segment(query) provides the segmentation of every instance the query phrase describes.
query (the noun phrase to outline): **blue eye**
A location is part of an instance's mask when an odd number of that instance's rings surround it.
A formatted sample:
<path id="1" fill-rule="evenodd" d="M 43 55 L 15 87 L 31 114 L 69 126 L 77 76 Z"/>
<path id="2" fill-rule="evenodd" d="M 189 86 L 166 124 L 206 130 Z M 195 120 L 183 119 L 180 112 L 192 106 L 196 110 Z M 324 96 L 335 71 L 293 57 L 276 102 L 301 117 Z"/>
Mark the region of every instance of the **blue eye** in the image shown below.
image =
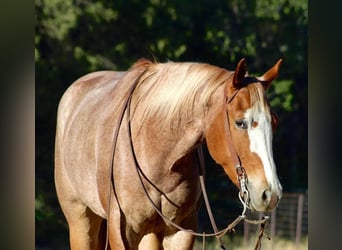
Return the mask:
<path id="1" fill-rule="evenodd" d="M 235 123 L 238 128 L 243 129 L 247 129 L 248 127 L 247 122 L 243 120 L 236 120 Z"/>

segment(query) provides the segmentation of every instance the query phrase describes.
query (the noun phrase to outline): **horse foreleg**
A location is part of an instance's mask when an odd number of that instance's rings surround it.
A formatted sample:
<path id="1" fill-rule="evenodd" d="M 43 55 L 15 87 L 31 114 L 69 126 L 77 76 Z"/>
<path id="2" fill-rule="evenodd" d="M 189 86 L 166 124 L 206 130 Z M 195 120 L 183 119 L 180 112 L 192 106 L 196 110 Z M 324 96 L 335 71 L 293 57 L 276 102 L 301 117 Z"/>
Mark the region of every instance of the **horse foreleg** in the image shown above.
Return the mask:
<path id="1" fill-rule="evenodd" d="M 121 213 L 119 209 L 117 209 L 117 204 L 113 202 L 113 208 L 116 207 L 116 209 L 111 210 L 109 218 L 109 221 L 107 221 L 109 229 L 109 240 L 110 248 L 115 250 L 118 249 L 130 249 L 126 240 L 123 239 L 125 233 L 120 231 L 124 228 L 126 227 L 120 224 L 122 224 L 121 217 Z"/>
<path id="2" fill-rule="evenodd" d="M 167 236 L 164 237 L 163 244 L 164 249 L 173 250 L 188 250 L 193 249 L 195 238 L 191 233 L 184 231 L 175 231 L 175 227 L 171 227 L 170 229 L 165 232 Z M 193 211 L 188 217 L 183 220 L 180 224 L 183 228 L 190 229 L 195 231 L 197 227 L 197 212 Z"/>
<path id="3" fill-rule="evenodd" d="M 150 233 L 146 235 L 142 238 L 142 239 L 139 244 L 139 250 L 157 250 L 161 249 L 161 245 L 159 240 L 155 233 Z"/>
<path id="4" fill-rule="evenodd" d="M 164 240 L 163 244 L 165 249 L 172 250 L 188 250 L 193 249 L 194 242 L 194 238 L 195 239 L 193 235 L 187 232 L 181 231 L 179 231 L 175 233 L 175 234 L 167 236 Z"/>

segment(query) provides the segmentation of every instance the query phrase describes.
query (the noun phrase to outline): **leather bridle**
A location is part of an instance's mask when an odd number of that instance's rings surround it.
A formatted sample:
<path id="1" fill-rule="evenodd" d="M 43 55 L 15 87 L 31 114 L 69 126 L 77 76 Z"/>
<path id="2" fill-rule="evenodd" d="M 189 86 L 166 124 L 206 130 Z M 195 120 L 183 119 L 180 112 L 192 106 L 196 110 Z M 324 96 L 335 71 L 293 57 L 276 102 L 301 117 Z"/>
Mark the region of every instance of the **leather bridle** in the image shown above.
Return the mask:
<path id="1" fill-rule="evenodd" d="M 265 216 L 260 220 L 251 220 L 247 219 L 245 214 L 248 207 L 249 199 L 249 193 L 247 187 L 247 175 L 245 170 L 242 166 L 238 155 L 233 144 L 231 133 L 229 127 L 229 119 L 228 112 L 225 111 L 227 118 L 226 141 L 232 157 L 236 171 L 240 187 L 239 198 L 243 206 L 243 212 L 231 223 L 224 229 L 218 232 L 205 187 L 203 170 L 205 167 L 203 152 L 201 145 L 197 149 L 200 173 L 199 176 L 202 193 L 214 233 L 197 233 L 190 229 L 186 229 L 175 223 L 170 219 L 165 216 L 155 203 L 148 192 L 143 180 L 143 178 L 162 194 L 164 193 L 154 185 L 143 172 L 139 165 L 135 152 L 132 137 L 130 111 L 132 95 L 141 78 L 147 70 L 144 70 L 129 89 L 119 114 L 119 118 L 113 133 L 112 156 L 110 164 L 110 171 L 109 175 L 110 183 L 108 192 L 107 207 L 107 221 L 110 219 L 111 188 L 113 188 L 113 192 L 120 210 L 121 209 L 116 191 L 114 179 L 114 160 L 119 131 L 122 124 L 123 118 L 126 110 L 128 121 L 128 129 L 132 154 L 135 162 L 135 168 L 144 192 L 146 196 L 157 213 L 167 222 L 179 230 L 190 233 L 195 236 L 203 237 L 203 250 L 205 245 L 205 237 L 216 237 L 221 248 L 221 249 L 225 249 L 220 238 L 229 231 L 233 230 L 238 223 L 243 220 L 252 224 L 260 224 L 260 228 L 258 240 L 255 249 L 260 249 L 262 236 L 265 236 L 264 231 L 265 224 L 269 217 Z M 108 249 L 109 235 L 109 223 L 107 222 L 107 232 L 105 249 Z M 228 105 L 238 93 L 237 89 L 231 97 L 227 99 L 226 104 Z"/>
<path id="2" fill-rule="evenodd" d="M 241 166 L 241 162 L 239 157 L 233 144 L 232 139 L 231 131 L 229 126 L 230 126 L 229 116 L 227 111 L 225 111 L 226 115 L 227 124 L 226 133 L 226 138 L 227 145 L 231 154 L 234 166 L 236 170 L 237 176 L 239 183 L 240 187 L 239 198 L 245 209 L 248 207 L 249 203 L 249 193 L 247 188 L 248 178 L 247 180 L 247 175 L 245 169 Z M 238 88 L 231 96 L 231 97 L 227 98 L 226 104 L 229 105 L 237 94 L 238 94 L 239 90 Z"/>

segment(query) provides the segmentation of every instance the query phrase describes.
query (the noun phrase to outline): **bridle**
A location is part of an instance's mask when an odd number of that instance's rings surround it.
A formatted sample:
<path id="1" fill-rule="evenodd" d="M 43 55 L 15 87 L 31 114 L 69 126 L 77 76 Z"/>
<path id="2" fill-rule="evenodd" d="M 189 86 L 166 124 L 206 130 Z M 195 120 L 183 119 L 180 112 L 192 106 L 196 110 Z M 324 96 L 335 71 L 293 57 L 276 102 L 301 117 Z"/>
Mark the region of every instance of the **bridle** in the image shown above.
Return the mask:
<path id="1" fill-rule="evenodd" d="M 203 169 L 205 169 L 203 150 L 201 146 L 197 147 L 197 152 L 199 164 L 199 177 L 202 194 L 214 232 L 208 234 L 195 232 L 190 229 L 185 229 L 168 218 L 162 213 L 151 197 L 143 181 L 143 177 L 147 181 L 157 190 L 162 194 L 165 194 L 151 182 L 141 169 L 136 156 L 132 139 L 132 134 L 130 113 L 131 101 L 133 93 L 141 78 L 147 70 L 142 72 L 129 89 L 125 99 L 124 100 L 122 108 L 119 113 L 119 117 L 118 122 L 113 134 L 112 156 L 110 166 L 110 172 L 109 176 L 111 185 L 109 185 L 107 204 L 107 220 L 109 220 L 111 197 L 111 187 L 113 187 L 113 192 L 120 210 L 121 209 L 115 187 L 114 176 L 114 159 L 119 131 L 122 124 L 123 118 L 126 110 L 128 119 L 128 130 L 130 141 L 130 146 L 135 164 L 135 168 L 144 192 L 154 209 L 165 221 L 181 231 L 187 232 L 198 237 L 203 237 L 203 249 L 205 249 L 205 237 L 216 237 L 222 250 L 225 248 L 220 238 L 228 232 L 233 230 L 238 223 L 243 220 L 251 224 L 260 224 L 259 234 L 255 249 L 260 249 L 262 236 L 265 236 L 270 239 L 264 232 L 265 224 L 269 217 L 264 215 L 261 220 L 251 220 L 247 219 L 245 214 L 248 207 L 249 199 L 249 193 L 247 187 L 248 178 L 245 170 L 242 166 L 238 155 L 233 144 L 231 133 L 229 127 L 229 119 L 228 112 L 225 111 L 227 118 L 227 123 L 228 127 L 226 135 L 226 141 L 234 163 L 240 187 L 240 190 L 238 196 L 243 206 L 243 212 L 235 220 L 222 230 L 218 230 L 211 208 L 205 186 Z M 108 249 L 109 235 L 109 224 L 107 221 L 107 232 L 105 249 Z M 236 90 L 229 99 L 227 98 L 226 102 L 227 106 L 237 94 L 239 90 Z"/>
<path id="2" fill-rule="evenodd" d="M 245 169 L 241 166 L 241 162 L 239 157 L 235 149 L 234 145 L 232 141 L 232 137 L 231 132 L 229 126 L 230 125 L 228 112 L 225 111 L 226 115 L 227 124 L 226 133 L 226 141 L 233 160 L 234 167 L 235 167 L 240 187 L 240 191 L 238 196 L 244 208 L 243 215 L 245 212 L 246 208 L 249 208 L 248 203 L 249 205 L 249 192 L 247 188 L 247 181 L 248 183 L 247 175 Z M 227 98 L 226 104 L 229 105 L 237 94 L 238 94 L 239 90 L 238 88 L 231 96 L 231 97 Z"/>

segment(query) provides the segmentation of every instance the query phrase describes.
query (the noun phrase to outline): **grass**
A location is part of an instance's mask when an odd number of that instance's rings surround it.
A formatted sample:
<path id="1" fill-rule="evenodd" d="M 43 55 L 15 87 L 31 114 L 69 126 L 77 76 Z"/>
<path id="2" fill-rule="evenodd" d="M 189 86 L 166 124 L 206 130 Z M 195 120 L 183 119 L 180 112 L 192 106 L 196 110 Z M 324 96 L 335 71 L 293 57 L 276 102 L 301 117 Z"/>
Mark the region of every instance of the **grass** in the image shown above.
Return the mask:
<path id="1" fill-rule="evenodd" d="M 301 239 L 301 240 L 297 246 L 294 240 L 279 238 L 275 237 L 270 240 L 264 237 L 261 246 L 261 250 L 272 250 L 276 249 L 287 250 L 308 250 L 308 237 L 306 236 Z M 249 242 L 244 242 L 243 237 L 237 237 L 237 236 L 232 239 L 225 237 L 222 238 L 226 250 L 254 250 L 256 241 L 256 237 L 252 238 Z M 216 240 L 217 239 L 207 239 L 205 247 L 206 250 L 215 250 L 220 249 Z M 203 247 L 202 240 L 197 239 L 195 243 L 194 250 L 201 250 Z"/>

